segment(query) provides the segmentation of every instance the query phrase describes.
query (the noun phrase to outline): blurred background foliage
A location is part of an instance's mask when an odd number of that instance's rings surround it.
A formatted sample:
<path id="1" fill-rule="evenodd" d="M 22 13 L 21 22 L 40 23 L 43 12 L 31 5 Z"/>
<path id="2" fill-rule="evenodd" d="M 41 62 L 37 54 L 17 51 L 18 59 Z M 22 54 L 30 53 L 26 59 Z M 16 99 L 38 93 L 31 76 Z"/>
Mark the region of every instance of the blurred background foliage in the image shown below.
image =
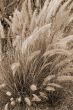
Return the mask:
<path id="1" fill-rule="evenodd" d="M 12 15 L 13 12 L 17 7 L 20 11 L 22 4 L 25 0 L 0 0 L 0 17 L 3 16 L 7 17 L 11 15 Z M 36 7 L 40 8 L 41 7 L 37 6 L 37 4 L 39 1 L 42 8 L 43 5 L 45 0 L 31 0 L 32 2 L 32 6 L 34 10 Z"/>

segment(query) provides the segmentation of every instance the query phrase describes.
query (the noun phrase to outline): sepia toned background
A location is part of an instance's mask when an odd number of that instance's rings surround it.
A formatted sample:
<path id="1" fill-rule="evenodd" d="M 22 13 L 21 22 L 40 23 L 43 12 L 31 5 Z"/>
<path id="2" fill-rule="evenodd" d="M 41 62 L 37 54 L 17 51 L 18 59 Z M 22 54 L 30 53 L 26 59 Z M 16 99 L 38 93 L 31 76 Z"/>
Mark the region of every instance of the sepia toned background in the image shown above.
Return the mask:
<path id="1" fill-rule="evenodd" d="M 0 0 L 0 110 L 73 110 L 73 0 Z"/>

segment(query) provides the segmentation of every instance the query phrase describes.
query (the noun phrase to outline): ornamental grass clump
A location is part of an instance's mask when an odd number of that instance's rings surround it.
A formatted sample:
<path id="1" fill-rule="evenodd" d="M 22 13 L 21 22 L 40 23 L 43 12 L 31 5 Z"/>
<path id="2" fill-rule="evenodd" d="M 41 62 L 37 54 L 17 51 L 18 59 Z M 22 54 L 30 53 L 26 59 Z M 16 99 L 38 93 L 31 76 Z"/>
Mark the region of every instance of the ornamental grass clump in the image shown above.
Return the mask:
<path id="1" fill-rule="evenodd" d="M 31 2 L 30 0 L 25 0 L 25 1 L 20 12 L 17 8 L 14 13 L 14 14 L 10 28 L 11 32 L 11 36 L 13 37 L 12 45 L 13 47 L 13 51 L 8 50 L 4 56 L 0 64 L 0 73 L 2 77 L 0 80 L 0 106 L 1 110 L 73 110 L 73 48 L 72 43 L 73 39 L 73 35 L 72 27 L 73 29 L 72 18 L 73 14 L 72 12 L 72 8 L 73 4 L 72 0 L 66 0 L 68 1 L 63 0 L 57 1 L 59 0 L 46 0 L 42 9 L 33 11 L 31 5 L 30 6 Z"/>

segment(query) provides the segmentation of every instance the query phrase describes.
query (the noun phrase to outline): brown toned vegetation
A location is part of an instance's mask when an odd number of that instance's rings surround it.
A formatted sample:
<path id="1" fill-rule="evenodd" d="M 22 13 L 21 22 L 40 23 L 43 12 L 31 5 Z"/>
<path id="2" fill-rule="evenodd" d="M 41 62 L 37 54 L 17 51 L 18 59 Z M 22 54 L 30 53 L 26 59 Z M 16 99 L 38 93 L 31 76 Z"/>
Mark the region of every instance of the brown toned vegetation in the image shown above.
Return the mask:
<path id="1" fill-rule="evenodd" d="M 16 8 L 14 12 L 12 17 L 10 17 L 10 22 L 9 20 L 8 22 L 6 18 L 7 23 L 9 26 L 7 32 L 7 37 L 8 37 L 7 41 L 9 46 L 12 46 L 3 53 L 1 53 L 0 73 L 2 77 L 0 81 L 0 106 L 1 110 L 73 110 L 73 1 L 71 0 L 46 0 L 43 7 L 40 6 L 43 4 L 37 2 L 37 7 L 33 8 L 31 0 L 25 0 L 22 5 L 21 9 Z M 5 33 L 4 26 L 1 21 L 0 28 L 0 34 L 1 38 L 5 38 Z M 12 38 L 12 42 L 8 42 L 10 41 L 10 37 Z"/>

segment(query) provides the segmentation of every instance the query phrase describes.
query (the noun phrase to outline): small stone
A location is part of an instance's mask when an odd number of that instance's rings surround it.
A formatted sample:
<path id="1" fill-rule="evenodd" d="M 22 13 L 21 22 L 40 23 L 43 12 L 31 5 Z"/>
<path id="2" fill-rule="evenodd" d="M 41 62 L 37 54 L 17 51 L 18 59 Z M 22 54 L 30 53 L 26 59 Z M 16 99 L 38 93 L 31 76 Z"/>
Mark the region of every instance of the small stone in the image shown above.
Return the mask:
<path id="1" fill-rule="evenodd" d="M 35 94 L 33 94 L 33 96 L 32 101 L 36 102 L 40 102 L 42 100 Z"/>
<path id="2" fill-rule="evenodd" d="M 21 103 L 22 100 L 20 96 L 18 99 L 17 97 L 17 102 L 20 103 Z"/>
<path id="3" fill-rule="evenodd" d="M 13 97 L 9 100 L 12 101 L 14 100 Z"/>
<path id="4" fill-rule="evenodd" d="M 27 98 L 26 96 L 25 101 L 28 106 L 31 106 L 31 102 L 28 96 Z"/>
<path id="5" fill-rule="evenodd" d="M 30 87 L 30 88 L 32 91 L 36 91 L 37 89 L 36 85 L 32 84 Z"/>
<path id="6" fill-rule="evenodd" d="M 11 100 L 11 105 L 14 106 L 15 106 L 16 102 L 13 100 L 12 102 Z"/>
<path id="7" fill-rule="evenodd" d="M 12 95 L 10 91 L 8 91 L 7 90 L 6 95 L 11 96 Z"/>

